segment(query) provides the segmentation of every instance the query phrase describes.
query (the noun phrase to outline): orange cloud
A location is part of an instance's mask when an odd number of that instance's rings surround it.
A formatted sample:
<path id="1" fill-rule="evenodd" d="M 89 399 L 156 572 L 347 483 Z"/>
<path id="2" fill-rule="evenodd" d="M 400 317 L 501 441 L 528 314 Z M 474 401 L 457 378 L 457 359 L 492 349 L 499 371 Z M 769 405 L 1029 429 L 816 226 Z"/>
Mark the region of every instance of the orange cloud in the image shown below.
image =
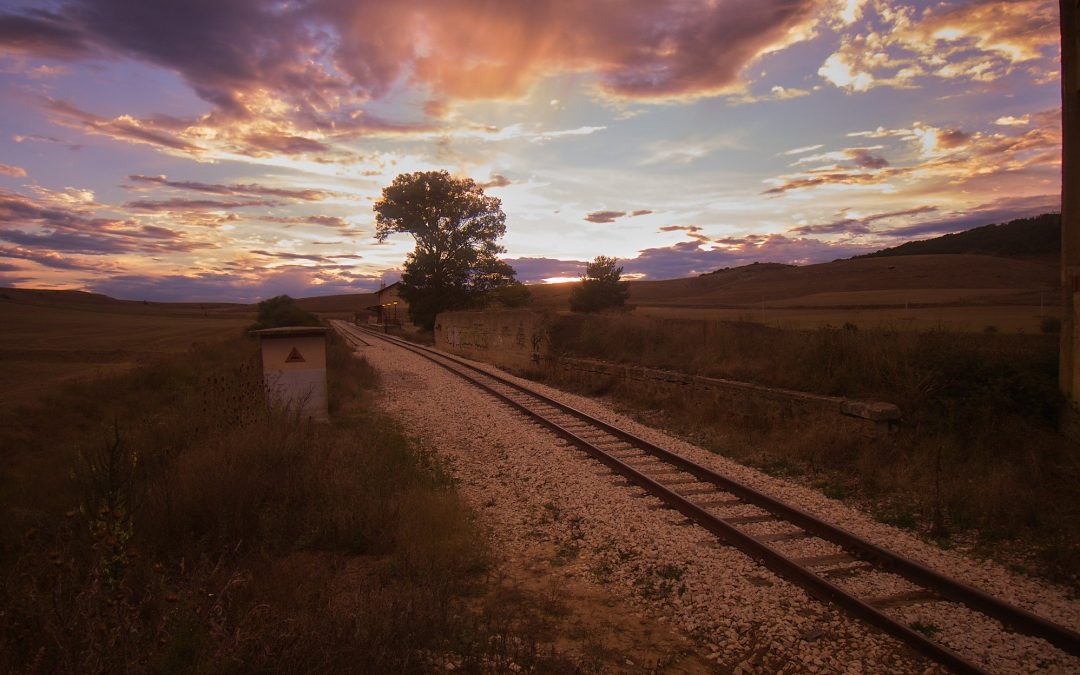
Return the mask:
<path id="1" fill-rule="evenodd" d="M 367 101 L 383 96 L 403 80 L 430 90 L 428 113 L 441 118 L 447 100 L 508 98 L 522 95 L 540 78 L 553 73 L 587 73 L 595 76 L 602 90 L 613 96 L 640 99 L 664 99 L 710 95 L 738 86 L 740 70 L 759 56 L 808 36 L 820 13 L 818 0 L 749 0 L 669 2 L 642 0 L 579 2 L 575 0 L 516 0 L 499 3 L 471 0 L 448 3 L 437 0 L 328 0 L 316 3 L 197 3 L 177 13 L 171 5 L 134 0 L 113 0 L 99 3 L 71 3 L 54 12 L 0 13 L 0 52 L 73 59 L 130 57 L 175 70 L 223 116 L 251 119 L 257 112 L 251 102 L 267 92 L 286 104 L 276 116 L 318 122 L 346 123 Z"/>
<path id="2" fill-rule="evenodd" d="M 1059 110 L 1050 110 L 1031 115 L 1032 129 L 1019 128 L 1015 133 L 968 132 L 958 129 L 939 128 L 918 123 L 907 129 L 879 129 L 852 133 L 848 136 L 882 139 L 896 139 L 901 144 L 893 151 L 905 158 L 894 166 L 882 157 L 870 154 L 869 150 L 877 148 L 853 148 L 806 157 L 797 161 L 794 165 L 839 159 L 846 156 L 855 166 L 847 168 L 833 164 L 808 169 L 796 174 L 777 177 L 766 181 L 772 186 L 762 194 L 779 195 L 790 191 L 830 185 L 868 185 L 889 183 L 895 180 L 904 180 L 910 186 L 947 182 L 954 186 L 979 178 L 985 178 L 1006 173 L 1060 166 L 1061 131 Z"/>
<path id="3" fill-rule="evenodd" d="M 876 86 L 913 87 L 918 79 L 930 77 L 950 80 L 988 82 L 1002 79 L 1021 64 L 1030 65 L 1035 80 L 1041 80 L 1056 69 L 1056 50 L 1059 39 L 1057 3 L 1052 0 L 1014 0 L 1007 2 L 973 0 L 957 5 L 936 5 L 920 12 L 910 7 L 894 7 L 888 2 L 875 3 L 876 24 L 869 22 L 843 39 L 840 48 L 826 59 L 817 73 L 837 86 L 852 91 L 865 91 Z"/>

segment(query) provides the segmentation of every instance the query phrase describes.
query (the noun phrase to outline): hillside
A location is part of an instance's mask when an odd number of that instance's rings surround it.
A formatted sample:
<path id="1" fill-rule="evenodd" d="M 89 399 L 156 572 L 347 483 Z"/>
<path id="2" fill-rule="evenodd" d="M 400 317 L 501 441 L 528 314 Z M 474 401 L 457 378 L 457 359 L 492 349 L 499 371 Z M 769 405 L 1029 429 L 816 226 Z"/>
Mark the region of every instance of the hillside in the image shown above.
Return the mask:
<path id="1" fill-rule="evenodd" d="M 239 314 L 247 315 L 253 311 L 250 306 L 238 303 L 212 302 L 158 302 L 116 299 L 103 294 L 74 290 L 56 290 L 13 288 L 0 288 L 0 301 L 20 306 L 50 308 L 72 311 L 107 312 L 115 314 L 144 314 L 158 316 L 229 316 Z"/>
<path id="2" fill-rule="evenodd" d="M 377 302 L 376 293 L 362 293 L 358 294 L 347 294 L 298 298 L 297 303 L 302 309 L 319 314 L 349 314 L 363 310 Z"/>
<path id="3" fill-rule="evenodd" d="M 118 373 L 168 353 L 184 352 L 197 342 L 212 342 L 238 334 L 255 319 L 251 306 L 222 303 L 163 303 L 119 300 L 104 295 L 75 291 L 2 288 L 0 292 L 0 324 L 5 328 L 0 334 L 0 387 L 11 404 L 26 403 L 65 382 Z"/>
<path id="4" fill-rule="evenodd" d="M 864 258 L 940 254 L 971 254 L 1023 258 L 1054 256 L 1060 255 L 1061 233 L 1061 213 L 1049 213 L 1033 217 L 1013 220 L 1003 224 L 992 224 L 956 233 L 925 240 L 913 241 L 858 257 Z"/>
<path id="5" fill-rule="evenodd" d="M 801 307 L 864 307 L 912 304 L 936 304 L 1039 303 L 1039 294 L 1052 292 L 1057 283 L 1057 266 L 1046 261 L 1007 259 L 984 255 L 950 255 L 947 265 L 938 255 L 911 255 L 901 258 L 865 258 L 802 266 L 760 263 L 722 270 L 698 277 L 658 281 L 630 281 L 630 304 L 639 307 L 730 308 L 759 306 L 764 302 L 770 306 Z M 573 282 L 555 285 L 530 286 L 535 306 L 557 310 L 566 309 Z"/>

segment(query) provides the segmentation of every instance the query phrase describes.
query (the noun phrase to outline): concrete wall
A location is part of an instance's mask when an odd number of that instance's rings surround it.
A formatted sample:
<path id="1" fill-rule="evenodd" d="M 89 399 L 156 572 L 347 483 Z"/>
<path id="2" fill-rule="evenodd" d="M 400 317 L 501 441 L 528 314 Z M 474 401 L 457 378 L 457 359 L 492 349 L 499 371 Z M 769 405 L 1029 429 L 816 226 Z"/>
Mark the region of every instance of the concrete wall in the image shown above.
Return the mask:
<path id="1" fill-rule="evenodd" d="M 549 323 L 545 316 L 530 310 L 481 310 L 443 313 L 437 317 L 434 333 L 435 346 L 441 350 L 515 371 L 544 370 L 558 380 L 561 374 L 576 380 L 585 379 L 604 386 L 610 385 L 641 389 L 693 391 L 703 404 L 716 405 L 732 413 L 752 416 L 767 424 L 771 417 L 801 417 L 829 420 L 857 432 L 884 434 L 894 428 L 901 416 L 900 410 L 894 404 L 819 395 L 723 379 L 689 375 L 676 372 L 550 354 Z"/>
<path id="2" fill-rule="evenodd" d="M 550 347 L 548 321 L 544 315 L 527 309 L 508 309 L 504 310 L 491 310 L 444 312 L 437 316 L 434 330 L 435 346 L 439 349 L 468 358 L 519 371 L 537 368 L 542 361 L 548 358 Z"/>
<path id="3" fill-rule="evenodd" d="M 326 349 L 326 339 L 324 335 L 308 336 L 285 336 L 261 337 L 261 348 L 265 387 L 270 400 L 297 410 L 302 416 L 322 420 L 327 420 Z"/>

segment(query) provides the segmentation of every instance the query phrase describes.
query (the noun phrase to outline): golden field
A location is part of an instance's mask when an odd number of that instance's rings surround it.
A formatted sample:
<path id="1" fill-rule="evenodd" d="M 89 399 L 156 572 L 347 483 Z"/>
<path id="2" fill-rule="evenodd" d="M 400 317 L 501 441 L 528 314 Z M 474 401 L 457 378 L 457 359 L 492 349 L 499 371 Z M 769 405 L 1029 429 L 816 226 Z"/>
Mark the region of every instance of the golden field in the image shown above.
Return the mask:
<path id="1" fill-rule="evenodd" d="M 195 343 L 218 340 L 240 331 L 252 322 L 255 314 L 250 307 L 242 305 L 206 303 L 146 303 L 115 300 L 104 296 L 74 291 L 48 291 L 17 289 L 0 289 L 0 322 L 5 328 L 0 334 L 0 385 L 9 401 L 24 403 L 37 399 L 51 388 L 61 383 L 121 372 L 160 355 L 185 351 Z"/>
<path id="2" fill-rule="evenodd" d="M 1060 316 L 1058 261 L 1047 259 L 1021 260 L 990 256 L 954 254 L 855 259 L 805 266 L 755 264 L 685 279 L 630 282 L 630 305 L 636 315 L 666 318 L 756 322 L 779 328 L 807 329 L 851 323 L 863 328 L 884 328 L 904 330 L 935 330 L 984 331 L 987 327 L 1006 332 L 1039 332 L 1044 318 Z M 530 286 L 533 305 L 540 310 L 566 311 L 572 283 Z"/>

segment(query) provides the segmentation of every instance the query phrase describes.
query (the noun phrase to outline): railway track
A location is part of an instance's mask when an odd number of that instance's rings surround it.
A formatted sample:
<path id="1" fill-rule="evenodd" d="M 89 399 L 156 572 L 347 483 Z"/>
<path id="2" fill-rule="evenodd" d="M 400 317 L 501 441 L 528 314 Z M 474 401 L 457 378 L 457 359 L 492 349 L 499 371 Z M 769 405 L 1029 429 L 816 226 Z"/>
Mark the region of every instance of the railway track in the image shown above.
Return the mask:
<path id="1" fill-rule="evenodd" d="M 769 496 L 555 400 L 447 354 L 386 335 L 367 331 L 343 322 L 333 322 L 336 329 L 353 340 L 368 343 L 364 338 L 382 339 L 417 354 L 454 373 L 506 403 L 593 456 L 615 472 L 654 495 L 726 544 L 735 546 L 781 576 L 802 587 L 819 600 L 832 603 L 902 641 L 929 658 L 958 673 L 984 673 L 988 671 L 907 624 L 897 614 L 902 607 L 927 603 L 960 611 L 964 607 L 1000 621 L 1003 641 L 1013 632 L 1037 637 L 1074 656 L 1080 656 L 1080 634 L 1008 603 L 821 520 L 811 514 Z M 878 596 L 871 589 L 885 587 L 898 590 Z"/>

